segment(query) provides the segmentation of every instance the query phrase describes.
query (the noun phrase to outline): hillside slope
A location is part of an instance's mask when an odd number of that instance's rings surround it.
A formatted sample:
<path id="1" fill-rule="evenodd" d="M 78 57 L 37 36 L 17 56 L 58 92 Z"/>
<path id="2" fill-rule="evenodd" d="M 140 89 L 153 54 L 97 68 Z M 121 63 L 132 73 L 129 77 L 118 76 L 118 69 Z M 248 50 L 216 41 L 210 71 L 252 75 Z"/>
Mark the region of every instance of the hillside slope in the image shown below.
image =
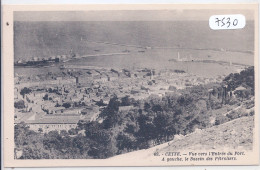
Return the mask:
<path id="1" fill-rule="evenodd" d="M 147 159 L 151 158 L 156 151 L 162 153 L 168 151 L 172 151 L 195 150 L 216 150 L 214 149 L 220 150 L 226 148 L 233 149 L 248 150 L 252 150 L 253 144 L 253 137 L 254 119 L 253 115 L 248 117 L 242 117 L 226 123 L 206 129 L 200 130 L 195 131 L 195 132 L 185 136 L 176 136 L 174 140 L 145 150 L 141 150 L 116 156 L 109 159 L 115 160 L 126 160 L 130 158 L 135 160 L 142 159 Z"/>
<path id="2" fill-rule="evenodd" d="M 225 123 L 221 125 L 202 130 L 198 130 L 193 133 L 180 138 L 181 139 L 176 139 L 170 143 L 170 145 L 161 150 L 179 150 L 186 149 L 190 150 L 211 149 L 220 149 L 225 148 L 236 149 L 238 148 L 248 150 L 252 150 L 253 136 L 254 120 L 252 116 L 248 117 L 244 117 Z"/>

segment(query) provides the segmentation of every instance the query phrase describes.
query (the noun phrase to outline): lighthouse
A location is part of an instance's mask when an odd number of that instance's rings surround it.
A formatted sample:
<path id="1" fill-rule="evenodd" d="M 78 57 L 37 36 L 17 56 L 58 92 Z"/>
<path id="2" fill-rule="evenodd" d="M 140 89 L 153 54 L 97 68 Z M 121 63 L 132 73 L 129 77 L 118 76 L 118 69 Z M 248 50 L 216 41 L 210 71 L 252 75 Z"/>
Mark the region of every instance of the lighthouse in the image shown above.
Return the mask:
<path id="1" fill-rule="evenodd" d="M 230 59 L 229 64 L 231 67 L 232 65 L 232 61 Z"/>

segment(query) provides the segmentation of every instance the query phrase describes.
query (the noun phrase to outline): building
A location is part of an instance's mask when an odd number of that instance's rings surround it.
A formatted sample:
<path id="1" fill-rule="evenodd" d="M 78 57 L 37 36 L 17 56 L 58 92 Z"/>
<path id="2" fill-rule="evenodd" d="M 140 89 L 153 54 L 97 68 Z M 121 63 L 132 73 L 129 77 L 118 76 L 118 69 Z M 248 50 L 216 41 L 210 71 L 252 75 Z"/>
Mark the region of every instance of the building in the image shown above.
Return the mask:
<path id="1" fill-rule="evenodd" d="M 120 106 L 119 108 L 119 112 L 126 112 L 130 111 L 133 107 L 134 106 Z"/>
<path id="2" fill-rule="evenodd" d="M 108 81 L 113 81 L 118 79 L 118 74 L 113 72 L 109 73 L 108 72 L 107 78 L 108 76 Z"/>
<path id="3" fill-rule="evenodd" d="M 40 118 L 37 118 L 35 114 L 26 120 L 23 121 L 29 126 L 30 130 L 37 132 L 47 133 L 51 131 L 58 131 L 59 133 L 63 130 L 67 131 L 73 128 L 77 128 L 77 124 L 80 119 L 80 115 L 45 115 Z M 15 121 L 15 124 L 17 124 L 21 122 L 22 121 Z"/>
<path id="4" fill-rule="evenodd" d="M 76 84 L 78 84 L 85 85 L 93 82 L 93 78 L 91 74 L 86 74 L 84 75 L 78 76 L 76 79 Z"/>

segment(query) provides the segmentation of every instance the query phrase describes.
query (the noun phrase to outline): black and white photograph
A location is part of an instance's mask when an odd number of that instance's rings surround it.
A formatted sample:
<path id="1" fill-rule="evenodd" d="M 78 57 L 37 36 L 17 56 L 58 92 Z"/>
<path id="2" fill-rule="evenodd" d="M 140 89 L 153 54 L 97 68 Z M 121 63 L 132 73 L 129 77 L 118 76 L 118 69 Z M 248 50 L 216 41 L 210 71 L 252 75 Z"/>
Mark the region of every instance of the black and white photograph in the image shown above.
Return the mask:
<path id="1" fill-rule="evenodd" d="M 12 100 L 13 112 L 4 115 L 13 118 L 13 124 L 9 126 L 13 129 L 13 159 L 21 161 L 32 160 L 97 160 L 114 161 L 113 165 L 122 165 L 127 160 L 145 161 L 144 165 L 154 164 L 159 165 L 224 164 L 240 164 L 244 159 L 253 164 L 258 162 L 247 160 L 250 153 L 255 153 L 257 141 L 255 100 L 256 86 L 255 72 L 257 65 L 255 57 L 257 48 L 255 37 L 256 32 L 255 9 L 219 9 L 190 9 L 192 8 L 130 10 L 122 9 L 108 10 L 32 11 L 14 11 L 11 27 L 13 34 L 13 83 Z M 216 17 L 213 22 L 224 29 L 214 30 L 209 25 L 209 17 L 216 15 L 238 15 L 245 16 L 244 28 L 232 29 L 227 28 L 240 24 L 241 20 L 230 17 Z"/>

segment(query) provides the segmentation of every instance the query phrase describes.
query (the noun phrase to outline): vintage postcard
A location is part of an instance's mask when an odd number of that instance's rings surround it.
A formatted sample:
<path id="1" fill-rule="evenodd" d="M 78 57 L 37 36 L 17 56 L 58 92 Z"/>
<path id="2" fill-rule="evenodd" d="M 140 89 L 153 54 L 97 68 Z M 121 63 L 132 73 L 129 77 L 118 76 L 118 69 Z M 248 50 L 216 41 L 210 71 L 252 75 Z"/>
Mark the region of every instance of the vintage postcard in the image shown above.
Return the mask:
<path id="1" fill-rule="evenodd" d="M 104 166 L 164 166 L 187 165 L 259 165 L 258 130 L 258 58 L 258 4 L 174 4 L 154 5 L 143 5 L 11 5 L 3 7 L 3 56 L 4 124 L 4 167 Z"/>

